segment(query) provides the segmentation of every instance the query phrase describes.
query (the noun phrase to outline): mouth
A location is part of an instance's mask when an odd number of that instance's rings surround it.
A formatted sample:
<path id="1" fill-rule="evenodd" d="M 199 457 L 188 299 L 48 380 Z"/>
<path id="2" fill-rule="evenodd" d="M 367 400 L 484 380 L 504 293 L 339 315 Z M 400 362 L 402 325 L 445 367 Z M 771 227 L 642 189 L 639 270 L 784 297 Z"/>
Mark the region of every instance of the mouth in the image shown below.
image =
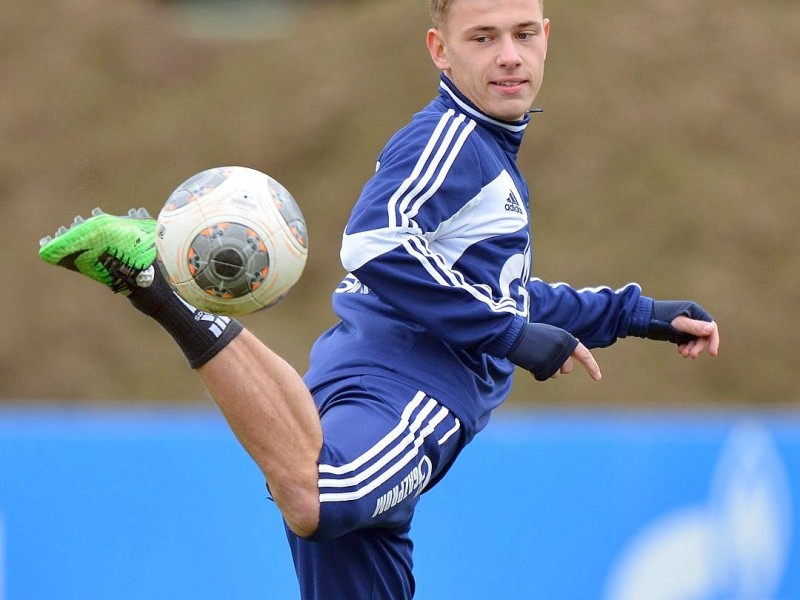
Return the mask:
<path id="1" fill-rule="evenodd" d="M 519 91 L 527 84 L 527 80 L 521 79 L 502 79 L 500 80 L 495 80 L 490 82 L 492 86 L 500 90 L 505 93 L 511 93 Z"/>

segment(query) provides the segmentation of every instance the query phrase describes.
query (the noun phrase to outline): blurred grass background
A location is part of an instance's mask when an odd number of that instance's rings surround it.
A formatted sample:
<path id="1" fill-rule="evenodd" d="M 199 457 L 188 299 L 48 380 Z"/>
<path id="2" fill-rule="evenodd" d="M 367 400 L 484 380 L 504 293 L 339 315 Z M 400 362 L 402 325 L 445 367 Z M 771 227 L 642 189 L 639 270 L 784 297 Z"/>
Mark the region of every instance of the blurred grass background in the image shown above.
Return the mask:
<path id="1" fill-rule="evenodd" d="M 293 192 L 307 218 L 312 250 L 304 278 L 281 305 L 242 321 L 302 372 L 314 337 L 334 322 L 329 296 L 343 274 L 337 256 L 345 220 L 386 139 L 434 96 L 438 79 L 423 44 L 428 22 L 426 0 L 323 1 L 286 3 L 248 19 L 248 30 L 229 29 L 224 13 L 199 22 L 184 2 L 72 0 L 10 1 L 0 4 L 0 217 L 0 271 L 8 289 L 1 299 L 4 341 L 0 346 L 0 401 L 106 402 L 111 401 L 206 403 L 201 385 L 164 332 L 102 287 L 38 261 L 38 239 L 96 206 L 113 213 L 144 205 L 155 215 L 174 186 L 199 170 L 223 164 L 242 164 L 269 172 Z M 544 11 L 553 21 L 545 85 L 537 104 L 545 109 L 529 129 L 519 161 L 532 189 L 536 276 L 581 287 L 639 282 L 649 296 L 697 299 L 716 316 L 724 338 L 720 358 L 686 362 L 670 346 L 633 339 L 595 353 L 605 377 L 598 385 L 579 373 L 540 385 L 520 372 L 510 402 L 529 405 L 720 406 L 788 404 L 798 400 L 797 306 L 800 302 L 798 225 L 800 221 L 800 111 L 800 4 L 783 0 L 712 0 L 705 2 L 548 1 Z"/>

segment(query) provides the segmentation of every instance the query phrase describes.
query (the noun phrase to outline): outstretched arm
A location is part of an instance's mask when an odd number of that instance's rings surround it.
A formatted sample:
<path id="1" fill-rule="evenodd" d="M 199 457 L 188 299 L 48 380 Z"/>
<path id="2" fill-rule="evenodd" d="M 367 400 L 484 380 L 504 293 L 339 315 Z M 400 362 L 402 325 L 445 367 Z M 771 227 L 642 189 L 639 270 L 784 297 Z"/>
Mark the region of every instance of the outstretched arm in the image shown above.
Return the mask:
<path id="1" fill-rule="evenodd" d="M 718 326 L 709 313 L 696 303 L 689 301 L 659 301 L 640 295 L 638 286 L 630 285 L 616 291 L 606 288 L 576 290 L 564 284 L 551 285 L 539 280 L 533 280 L 529 286 L 532 299 L 532 318 L 542 322 L 528 323 L 509 354 L 511 361 L 529 370 L 540 380 L 572 371 L 572 360 L 579 362 L 594 380 L 600 380 L 600 371 L 588 348 L 610 345 L 618 338 L 630 335 L 675 343 L 682 356 L 694 359 L 706 351 L 713 356 L 718 355 L 720 340 Z"/>

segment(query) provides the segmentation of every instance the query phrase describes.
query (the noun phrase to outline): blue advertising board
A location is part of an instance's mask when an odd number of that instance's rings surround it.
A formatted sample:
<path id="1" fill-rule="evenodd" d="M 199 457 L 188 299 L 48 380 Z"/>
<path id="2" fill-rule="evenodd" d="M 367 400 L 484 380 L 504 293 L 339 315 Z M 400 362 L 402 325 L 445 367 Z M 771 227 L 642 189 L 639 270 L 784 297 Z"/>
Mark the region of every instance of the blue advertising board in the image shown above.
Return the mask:
<path id="1" fill-rule="evenodd" d="M 463 454 L 446 479 L 422 498 L 413 529 L 418 599 L 675 600 L 797 600 L 800 591 L 800 413 L 716 413 L 526 412 L 502 411 Z M 0 413 L 0 600 L 55 598 L 103 599 L 154 598 L 253 598 L 298 599 L 298 593 L 278 511 L 267 498 L 262 476 L 215 411 L 2 409 Z"/>

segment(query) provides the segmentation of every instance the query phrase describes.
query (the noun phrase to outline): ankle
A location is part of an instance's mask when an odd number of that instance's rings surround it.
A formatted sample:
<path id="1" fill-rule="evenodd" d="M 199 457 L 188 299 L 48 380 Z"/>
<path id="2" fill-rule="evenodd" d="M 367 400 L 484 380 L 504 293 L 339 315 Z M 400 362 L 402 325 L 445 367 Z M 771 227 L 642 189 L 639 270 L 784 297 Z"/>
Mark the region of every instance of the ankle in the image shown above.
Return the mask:
<path id="1" fill-rule="evenodd" d="M 173 337 L 192 368 L 198 368 L 212 358 L 243 331 L 243 326 L 237 321 L 226 316 L 213 315 L 197 309 L 178 296 L 169 285 L 158 267 L 154 262 L 153 282 L 147 287 L 136 287 L 128 297 L 135 308 L 155 320 Z"/>

